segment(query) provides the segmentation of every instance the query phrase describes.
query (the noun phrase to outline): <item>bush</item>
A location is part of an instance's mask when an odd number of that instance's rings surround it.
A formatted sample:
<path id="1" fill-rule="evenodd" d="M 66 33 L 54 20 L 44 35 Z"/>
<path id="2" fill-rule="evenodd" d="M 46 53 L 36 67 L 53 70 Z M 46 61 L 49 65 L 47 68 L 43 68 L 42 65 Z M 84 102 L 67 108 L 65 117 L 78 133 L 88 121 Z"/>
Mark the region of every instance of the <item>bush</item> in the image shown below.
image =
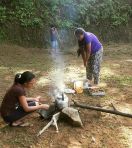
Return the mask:
<path id="1" fill-rule="evenodd" d="M 20 30 L 20 37 L 21 35 L 21 30 L 27 30 L 34 29 L 37 33 L 36 29 L 48 30 L 50 25 L 53 24 L 57 26 L 59 28 L 64 30 L 65 29 L 74 29 L 79 26 L 86 28 L 88 27 L 92 29 L 89 31 L 91 31 L 98 29 L 98 31 L 102 36 L 106 34 L 108 30 L 120 28 L 123 26 L 127 26 L 128 25 L 132 15 L 132 7 L 129 3 L 129 0 L 94 0 L 49 0 L 14 0 L 10 1 L 2 0 L 0 8 L 0 25 L 1 23 L 3 29 L 9 30 L 9 26 L 13 26 L 13 24 L 17 24 L 17 26 L 21 26 L 17 28 L 19 32 Z M 1 35 L 1 39 L 3 35 L 3 33 L 2 32 Z"/>

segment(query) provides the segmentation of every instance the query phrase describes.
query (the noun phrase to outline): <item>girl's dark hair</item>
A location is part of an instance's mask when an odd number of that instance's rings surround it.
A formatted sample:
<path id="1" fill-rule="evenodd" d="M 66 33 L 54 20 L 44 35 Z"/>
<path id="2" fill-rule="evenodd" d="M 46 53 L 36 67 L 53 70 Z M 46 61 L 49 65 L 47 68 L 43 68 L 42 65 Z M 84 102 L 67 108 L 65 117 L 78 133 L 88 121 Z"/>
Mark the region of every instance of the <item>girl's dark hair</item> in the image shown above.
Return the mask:
<path id="1" fill-rule="evenodd" d="M 77 28 L 74 33 L 76 37 L 77 35 L 77 37 L 85 33 L 85 30 L 82 28 Z"/>
<path id="2" fill-rule="evenodd" d="M 28 71 L 24 71 L 26 72 L 21 73 L 23 74 L 19 73 L 15 75 L 14 84 L 23 84 L 29 82 L 34 78 L 35 78 L 35 76 L 32 72 Z"/>

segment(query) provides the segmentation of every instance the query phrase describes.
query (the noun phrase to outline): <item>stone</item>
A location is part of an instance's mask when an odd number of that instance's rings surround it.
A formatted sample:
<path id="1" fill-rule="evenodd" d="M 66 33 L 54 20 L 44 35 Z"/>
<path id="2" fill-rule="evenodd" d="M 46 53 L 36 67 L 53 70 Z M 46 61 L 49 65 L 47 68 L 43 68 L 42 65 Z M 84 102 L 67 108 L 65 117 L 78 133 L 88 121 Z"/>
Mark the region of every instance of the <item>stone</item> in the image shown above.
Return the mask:
<path id="1" fill-rule="evenodd" d="M 53 118 L 51 117 L 55 114 L 56 110 L 55 104 L 51 104 L 48 110 L 40 109 L 38 112 L 42 118 L 47 119 Z"/>
<path id="2" fill-rule="evenodd" d="M 68 107 L 64 108 L 61 112 L 61 113 L 60 117 L 64 119 L 74 126 L 83 126 L 80 116 L 78 110 L 70 107 Z"/>

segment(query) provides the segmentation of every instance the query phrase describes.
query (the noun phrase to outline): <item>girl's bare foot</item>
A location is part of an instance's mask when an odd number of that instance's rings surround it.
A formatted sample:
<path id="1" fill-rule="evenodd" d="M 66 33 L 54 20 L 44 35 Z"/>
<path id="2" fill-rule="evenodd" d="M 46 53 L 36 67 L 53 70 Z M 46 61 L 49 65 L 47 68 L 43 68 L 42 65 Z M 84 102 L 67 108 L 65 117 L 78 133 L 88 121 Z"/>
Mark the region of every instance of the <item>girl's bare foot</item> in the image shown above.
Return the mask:
<path id="1" fill-rule="evenodd" d="M 19 120 L 14 122 L 10 125 L 14 126 L 18 126 L 24 122 L 21 120 Z"/>
<path id="2" fill-rule="evenodd" d="M 16 121 L 18 122 L 14 122 L 11 124 L 13 127 L 22 126 L 20 127 L 25 127 L 30 126 L 30 123 L 21 121 Z"/>
<path id="3" fill-rule="evenodd" d="M 89 80 L 87 79 L 89 85 L 93 85 L 93 84 L 92 80 Z"/>

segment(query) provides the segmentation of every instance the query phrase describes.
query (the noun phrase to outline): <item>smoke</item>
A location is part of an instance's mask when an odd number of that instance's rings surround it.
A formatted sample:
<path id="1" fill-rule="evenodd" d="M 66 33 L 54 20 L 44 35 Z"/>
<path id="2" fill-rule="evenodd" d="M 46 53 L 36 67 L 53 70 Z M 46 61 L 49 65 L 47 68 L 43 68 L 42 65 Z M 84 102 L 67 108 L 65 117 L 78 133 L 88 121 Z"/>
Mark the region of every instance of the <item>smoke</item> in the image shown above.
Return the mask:
<path id="1" fill-rule="evenodd" d="M 69 46 L 70 41 L 73 45 L 73 42 L 71 40 L 75 39 L 73 37 L 72 39 L 73 33 L 68 31 L 66 28 L 67 25 L 67 28 L 70 24 L 72 26 L 73 21 L 75 21 L 78 16 L 77 14 L 76 3 L 73 3 L 71 6 L 71 2 L 70 2 L 66 1 L 68 2 L 63 2 L 62 5 L 61 9 L 59 9 L 58 13 L 58 17 L 64 22 L 61 22 L 62 27 L 59 31 L 59 37 L 60 37 L 62 42 L 60 46 L 61 48 L 65 49 L 67 45 Z M 64 92 L 65 85 L 64 82 L 64 70 L 65 66 L 64 62 L 64 58 L 60 51 L 60 48 L 56 52 L 52 50 L 52 54 L 51 52 L 53 63 L 53 70 L 51 76 L 52 85 L 56 87 L 59 91 Z M 66 22 L 64 18 L 66 18 L 67 21 Z M 63 44 L 63 48 L 62 46 Z"/>
<path id="2" fill-rule="evenodd" d="M 63 56 L 60 51 L 60 49 L 57 50 L 59 51 L 54 52 L 53 50 L 51 54 L 52 55 L 53 63 L 54 68 L 52 72 L 51 77 L 52 82 L 55 87 L 56 88 L 60 91 L 63 92 L 65 87 L 64 80 L 64 66 L 65 68 L 64 64 L 64 60 Z"/>

